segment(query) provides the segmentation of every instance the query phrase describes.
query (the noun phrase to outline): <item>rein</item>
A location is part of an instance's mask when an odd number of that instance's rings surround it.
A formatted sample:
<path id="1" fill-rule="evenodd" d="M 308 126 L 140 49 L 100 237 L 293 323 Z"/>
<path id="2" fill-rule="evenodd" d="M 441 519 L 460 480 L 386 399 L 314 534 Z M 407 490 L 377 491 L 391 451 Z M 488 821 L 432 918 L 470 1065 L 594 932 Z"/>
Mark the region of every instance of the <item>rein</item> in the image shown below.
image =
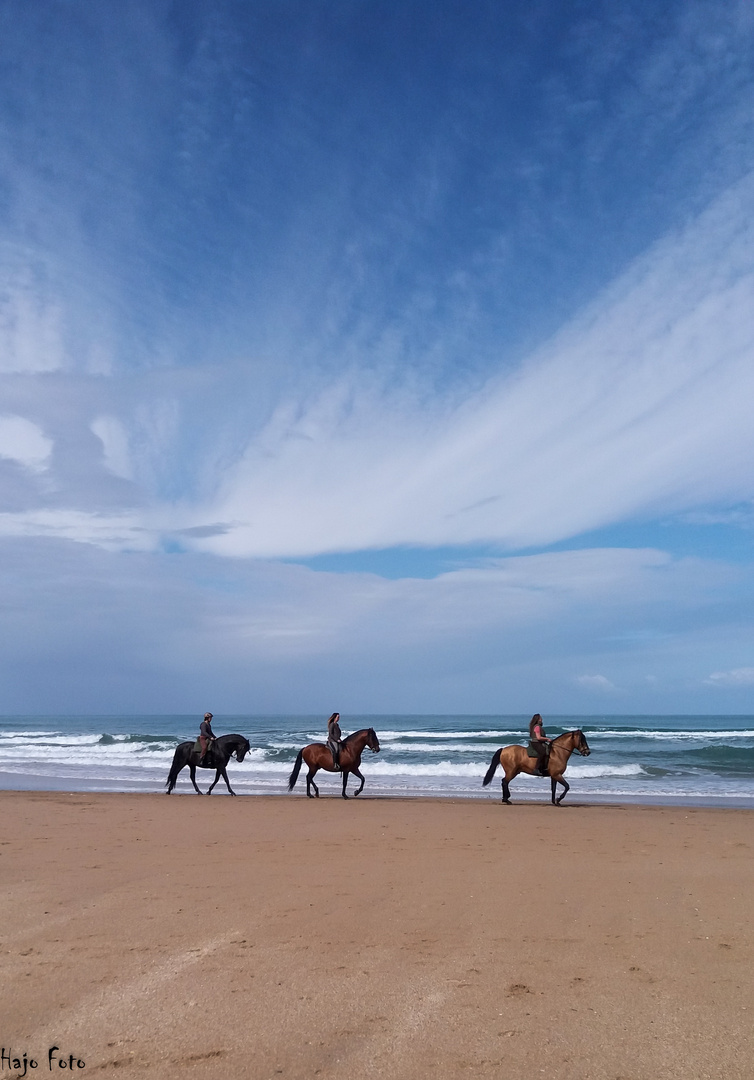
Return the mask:
<path id="1" fill-rule="evenodd" d="M 551 748 L 561 739 L 566 738 L 564 737 L 574 735 L 574 732 L 563 732 L 551 741 Z M 578 752 L 581 756 L 585 756 L 584 752 L 579 745 L 573 745 L 571 752 Z M 580 732 L 582 741 L 584 739 L 583 732 Z"/>
<path id="2" fill-rule="evenodd" d="M 370 749 L 370 751 L 374 753 L 378 752 L 369 744 L 369 733 L 371 729 L 360 729 L 359 731 L 353 732 L 341 741 L 344 747 L 350 742 L 363 733 L 366 733 L 366 737 L 364 745 L 361 749 Z"/>

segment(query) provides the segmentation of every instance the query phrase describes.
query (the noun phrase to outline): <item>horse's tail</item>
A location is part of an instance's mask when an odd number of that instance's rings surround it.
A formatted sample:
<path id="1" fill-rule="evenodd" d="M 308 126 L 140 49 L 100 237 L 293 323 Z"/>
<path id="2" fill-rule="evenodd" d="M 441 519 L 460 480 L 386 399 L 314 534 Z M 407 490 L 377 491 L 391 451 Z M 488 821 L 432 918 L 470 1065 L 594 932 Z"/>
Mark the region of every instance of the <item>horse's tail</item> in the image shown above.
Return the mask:
<path id="1" fill-rule="evenodd" d="M 289 778 L 288 785 L 288 790 L 292 791 L 297 781 L 303 760 L 303 748 L 298 754 L 292 771 Z"/>
<path id="2" fill-rule="evenodd" d="M 166 784 L 167 789 L 166 793 L 170 794 L 175 787 L 179 773 L 183 766 L 179 762 L 179 748 L 176 748 L 173 761 Z"/>
<path id="3" fill-rule="evenodd" d="M 483 786 L 488 786 L 492 780 L 495 772 L 499 764 L 502 751 L 502 748 L 494 752 L 491 763 L 483 780 Z"/>

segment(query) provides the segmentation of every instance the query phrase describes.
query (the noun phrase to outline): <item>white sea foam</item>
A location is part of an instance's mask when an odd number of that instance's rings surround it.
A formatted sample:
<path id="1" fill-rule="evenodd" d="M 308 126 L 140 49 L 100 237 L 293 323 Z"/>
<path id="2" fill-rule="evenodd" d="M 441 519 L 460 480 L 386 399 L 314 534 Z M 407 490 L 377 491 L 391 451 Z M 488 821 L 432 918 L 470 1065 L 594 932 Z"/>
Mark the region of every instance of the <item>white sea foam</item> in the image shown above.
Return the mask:
<path id="1" fill-rule="evenodd" d="M 489 761 L 458 762 L 447 759 L 437 763 L 408 763 L 374 759 L 362 760 L 362 773 L 383 777 L 414 777 L 419 778 L 444 776 L 462 778 L 478 778 L 480 783 L 489 765 Z M 620 777 L 646 775 L 640 764 L 632 764 L 619 766 L 601 765 L 580 765 L 569 764 L 568 775 L 597 777 L 616 776 Z M 264 767 L 265 772 L 276 768 L 281 772 L 291 772 L 291 763 L 265 762 Z M 502 776 L 502 771 L 498 769 L 497 777 Z"/>
<path id="2" fill-rule="evenodd" d="M 417 739 L 437 740 L 442 739 L 458 739 L 491 738 L 521 738 L 526 736 L 522 734 L 522 728 L 515 729 L 502 729 L 455 731 L 405 730 L 386 730 L 376 729 L 381 743 L 386 742 Z"/>
<path id="3" fill-rule="evenodd" d="M 606 729 L 587 733 L 588 740 L 597 740 L 605 738 L 645 739 L 657 741 L 708 741 L 738 739 L 754 739 L 754 730 L 696 731 L 677 731 L 643 730 L 631 731 Z"/>
<path id="4" fill-rule="evenodd" d="M 575 762 L 568 764 L 567 776 L 595 778 L 600 777 L 621 777 L 649 775 L 641 765 L 636 763 L 623 765 L 597 764 L 583 764 Z"/>

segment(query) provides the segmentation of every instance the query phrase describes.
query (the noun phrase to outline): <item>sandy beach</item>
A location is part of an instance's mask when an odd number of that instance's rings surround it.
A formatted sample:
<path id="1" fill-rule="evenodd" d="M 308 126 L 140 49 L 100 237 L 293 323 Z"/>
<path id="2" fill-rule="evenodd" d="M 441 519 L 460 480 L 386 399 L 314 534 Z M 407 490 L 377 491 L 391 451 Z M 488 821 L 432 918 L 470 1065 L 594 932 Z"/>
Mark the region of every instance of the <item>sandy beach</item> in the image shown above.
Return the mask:
<path id="1" fill-rule="evenodd" d="M 132 1077 L 510 1078 L 633 1080 L 751 1077 L 754 813 L 745 810 L 527 805 L 467 801 L 263 798 L 1 792 L 3 831 L 0 853 L 4 976 L 0 990 L 0 1040 L 5 1054 L 39 1061 L 34 1076 L 48 1075 L 49 1048 L 80 1076 L 103 1072 Z M 4 1059 L 2 1077 L 17 1074 Z"/>

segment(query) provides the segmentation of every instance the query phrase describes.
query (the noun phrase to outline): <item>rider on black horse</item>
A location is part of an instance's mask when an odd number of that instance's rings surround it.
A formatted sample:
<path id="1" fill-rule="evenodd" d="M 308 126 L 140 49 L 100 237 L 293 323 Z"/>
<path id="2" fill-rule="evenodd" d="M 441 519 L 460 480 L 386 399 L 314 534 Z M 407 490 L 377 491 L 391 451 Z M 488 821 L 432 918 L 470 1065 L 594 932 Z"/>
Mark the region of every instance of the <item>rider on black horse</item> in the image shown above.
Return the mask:
<path id="1" fill-rule="evenodd" d="M 207 754 L 216 738 L 211 727 L 211 722 L 213 718 L 213 714 L 209 712 L 204 714 L 204 718 L 200 725 L 200 729 L 199 740 L 201 748 L 201 753 L 199 763 L 200 767 L 204 764 Z"/>

